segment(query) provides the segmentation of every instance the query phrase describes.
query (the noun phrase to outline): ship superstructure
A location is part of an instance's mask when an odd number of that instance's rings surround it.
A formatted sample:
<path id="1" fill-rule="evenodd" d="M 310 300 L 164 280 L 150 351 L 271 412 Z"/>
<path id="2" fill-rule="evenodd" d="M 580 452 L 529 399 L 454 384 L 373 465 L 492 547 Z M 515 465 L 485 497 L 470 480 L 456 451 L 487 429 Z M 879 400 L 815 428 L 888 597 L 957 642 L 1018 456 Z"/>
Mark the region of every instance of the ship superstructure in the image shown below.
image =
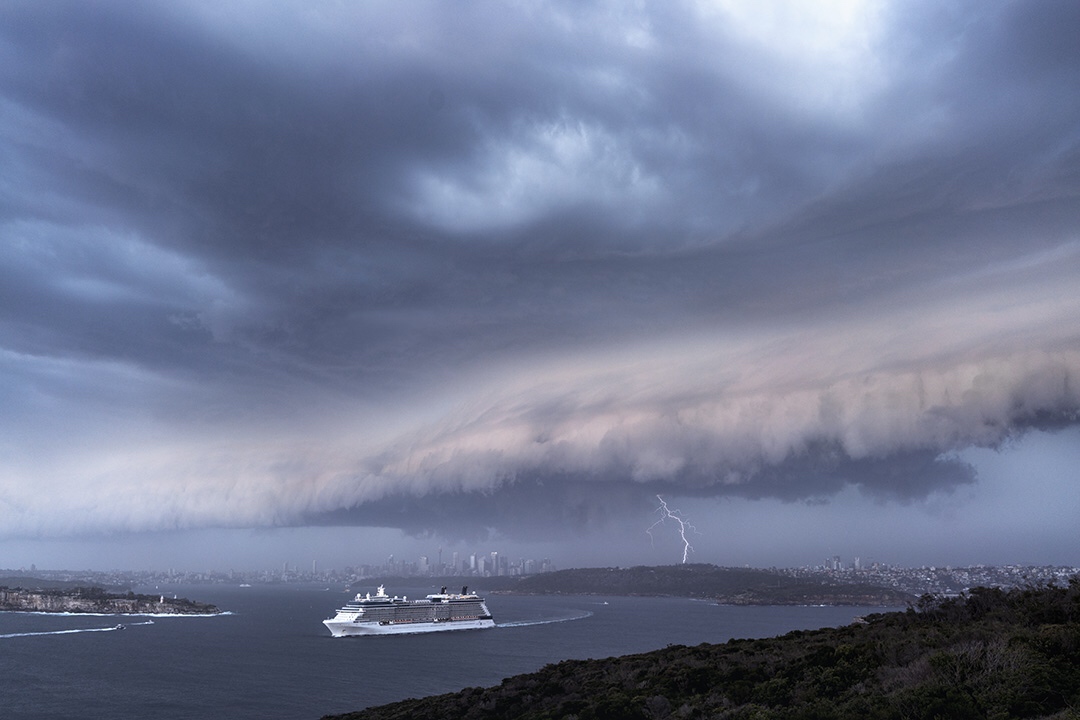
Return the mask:
<path id="1" fill-rule="evenodd" d="M 467 587 L 463 587 L 461 593 L 447 593 L 444 586 L 439 593 L 428 594 L 424 599 L 409 601 L 407 597 L 388 596 L 380 584 L 374 597 L 369 593 L 356 595 L 354 599 L 338 610 L 335 617 L 323 621 L 334 637 L 366 635 L 398 634 L 486 628 L 494 627 L 494 621 L 486 605 L 485 599 L 469 592 Z"/>

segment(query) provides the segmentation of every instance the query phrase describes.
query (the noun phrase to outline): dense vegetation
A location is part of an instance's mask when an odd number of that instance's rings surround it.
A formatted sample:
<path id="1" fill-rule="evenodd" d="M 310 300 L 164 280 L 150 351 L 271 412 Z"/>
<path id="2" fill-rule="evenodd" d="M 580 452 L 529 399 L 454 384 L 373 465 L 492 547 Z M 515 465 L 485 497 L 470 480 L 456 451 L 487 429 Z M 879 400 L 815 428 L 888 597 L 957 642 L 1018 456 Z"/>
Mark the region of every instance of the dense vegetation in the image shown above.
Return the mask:
<path id="1" fill-rule="evenodd" d="M 586 594 L 690 597 L 715 600 L 727 604 L 830 604 L 886 606 L 903 607 L 916 598 L 897 590 L 864 584 L 828 583 L 820 578 L 797 578 L 787 574 L 761 569 L 719 567 L 708 564 L 684 564 L 675 566 L 616 568 L 586 568 L 562 570 L 518 578 L 499 577 L 466 579 L 470 586 L 479 591 L 507 592 L 537 594 Z M 453 587 L 462 583 L 461 577 L 431 579 L 432 584 Z M 386 581 L 388 586 L 407 582 L 399 579 Z M 371 579 L 364 582 L 369 586 L 382 581 Z"/>
<path id="2" fill-rule="evenodd" d="M 338 720 L 417 720 L 451 718 L 579 718 L 670 718 L 789 719 L 860 718 L 894 720 L 921 718 L 978 719 L 1017 718 L 1080 718 L 1080 578 L 1073 578 L 1067 586 L 1050 585 L 1009 590 L 978 588 L 958 598 L 924 597 L 906 611 L 867 616 L 864 622 L 833 629 L 793 632 L 779 638 L 731 641 L 722 645 L 674 646 L 648 653 L 604 660 L 567 661 L 547 666 L 535 673 L 513 677 L 493 688 L 469 688 L 457 693 L 397 703 L 340 716 Z"/>
<path id="3" fill-rule="evenodd" d="M 724 568 L 706 564 L 685 564 L 669 566 L 642 566 L 627 568 L 590 568 L 570 569 L 530 576 L 522 580 L 517 589 L 524 592 L 582 594 L 589 593 L 618 595 L 666 595 L 708 598 L 764 587 L 781 588 L 797 584 L 797 579 L 767 570 L 744 568 Z"/>
<path id="4" fill-rule="evenodd" d="M 180 614 L 215 614 L 220 611 L 216 606 L 183 598 L 166 598 L 162 595 L 137 594 L 129 590 L 125 593 L 114 593 L 100 587 L 52 587 L 28 589 L 23 587 L 8 587 L 0 584 L 0 611 L 130 614 L 149 613 Z"/>
<path id="5" fill-rule="evenodd" d="M 914 598 L 895 590 L 867 585 L 829 584 L 820 579 L 806 579 L 761 569 L 719 567 L 707 564 L 685 564 L 659 567 L 642 566 L 629 568 L 589 568 L 565 570 L 531 576 L 523 579 L 514 589 L 520 592 L 543 593 L 633 595 L 665 595 L 714 599 L 729 604 L 867 604 L 883 606 L 902 606 Z"/>
<path id="6" fill-rule="evenodd" d="M 80 580 L 55 580 L 24 576 L 0 577 L 0 587 L 17 588 L 28 590 L 73 590 L 78 588 L 87 587 L 87 582 Z M 111 587 L 105 587 L 98 585 L 93 586 L 107 592 L 126 592 L 129 588 Z"/>

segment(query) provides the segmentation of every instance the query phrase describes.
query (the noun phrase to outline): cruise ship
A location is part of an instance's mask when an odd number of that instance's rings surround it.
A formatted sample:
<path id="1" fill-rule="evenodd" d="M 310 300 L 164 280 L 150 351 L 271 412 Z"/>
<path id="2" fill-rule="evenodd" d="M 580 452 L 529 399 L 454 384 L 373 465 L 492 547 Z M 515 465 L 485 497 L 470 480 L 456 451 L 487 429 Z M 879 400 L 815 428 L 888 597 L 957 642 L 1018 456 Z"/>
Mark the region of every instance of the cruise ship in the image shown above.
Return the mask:
<path id="1" fill-rule="evenodd" d="M 409 601 L 407 597 L 387 596 L 384 586 L 379 585 L 376 595 L 358 594 L 331 618 L 323 621 L 334 637 L 415 633 L 455 630 L 492 628 L 495 624 L 483 598 L 463 587 L 461 593 L 447 593 L 444 586 L 439 593 L 427 595 L 425 599 Z"/>

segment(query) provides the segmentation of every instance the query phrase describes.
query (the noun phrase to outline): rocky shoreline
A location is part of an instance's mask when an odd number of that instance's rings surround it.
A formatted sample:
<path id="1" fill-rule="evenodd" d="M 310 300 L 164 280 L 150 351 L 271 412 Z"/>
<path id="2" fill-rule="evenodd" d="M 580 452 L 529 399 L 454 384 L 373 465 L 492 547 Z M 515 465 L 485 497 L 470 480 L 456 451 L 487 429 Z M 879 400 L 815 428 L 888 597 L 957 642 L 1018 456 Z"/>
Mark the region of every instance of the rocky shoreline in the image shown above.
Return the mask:
<path id="1" fill-rule="evenodd" d="M 163 596 L 128 593 L 111 593 L 99 588 L 45 589 L 29 590 L 21 588 L 0 587 L 0 611 L 17 612 L 119 614 L 188 615 L 206 615 L 219 614 L 220 610 L 215 605 L 188 600 L 184 598 L 167 598 Z"/>

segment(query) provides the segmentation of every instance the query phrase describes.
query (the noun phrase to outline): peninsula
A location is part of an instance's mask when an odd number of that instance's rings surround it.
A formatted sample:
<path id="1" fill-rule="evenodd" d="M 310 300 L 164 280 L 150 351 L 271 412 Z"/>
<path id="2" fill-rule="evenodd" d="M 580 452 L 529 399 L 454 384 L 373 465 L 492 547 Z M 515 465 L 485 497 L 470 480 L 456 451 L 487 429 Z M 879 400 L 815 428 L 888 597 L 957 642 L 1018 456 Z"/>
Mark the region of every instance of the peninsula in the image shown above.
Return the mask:
<path id="1" fill-rule="evenodd" d="M 0 611 L 17 612 L 181 615 L 208 615 L 217 614 L 221 611 L 214 605 L 189 600 L 185 598 L 167 598 L 163 595 L 137 594 L 133 592 L 115 593 L 96 587 L 50 588 L 27 589 L 19 587 L 13 588 L 0 585 Z"/>
<path id="2" fill-rule="evenodd" d="M 588 568 L 561 570 L 525 577 L 515 582 L 500 584 L 498 591 L 526 594 L 585 594 L 689 597 L 710 600 L 727 605 L 853 605 L 887 607 L 905 607 L 918 597 L 902 590 L 864 582 L 831 581 L 821 577 L 797 577 L 772 570 L 720 567 L 708 564 L 685 564 L 672 566 L 643 566 L 627 568 Z M 487 586 L 487 579 L 473 581 L 480 586 Z"/>

